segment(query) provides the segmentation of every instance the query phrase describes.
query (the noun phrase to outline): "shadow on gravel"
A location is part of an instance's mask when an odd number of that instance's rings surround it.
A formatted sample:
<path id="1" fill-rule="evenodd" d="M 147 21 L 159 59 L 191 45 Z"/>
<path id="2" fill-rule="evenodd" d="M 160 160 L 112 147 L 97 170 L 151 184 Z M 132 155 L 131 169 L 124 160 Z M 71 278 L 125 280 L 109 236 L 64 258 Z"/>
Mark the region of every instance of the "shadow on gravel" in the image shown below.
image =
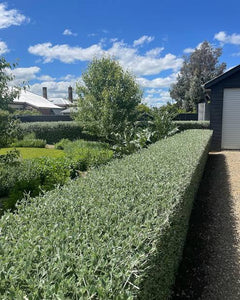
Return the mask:
<path id="1" fill-rule="evenodd" d="M 173 293 L 172 300 L 181 299 L 239 299 L 239 265 L 237 253 L 237 238 L 235 230 L 236 224 L 232 209 L 232 199 L 229 187 L 228 171 L 224 155 L 219 153 L 209 155 L 206 167 L 195 202 L 190 220 L 189 229 L 183 256 L 182 262 L 180 266 Z"/>

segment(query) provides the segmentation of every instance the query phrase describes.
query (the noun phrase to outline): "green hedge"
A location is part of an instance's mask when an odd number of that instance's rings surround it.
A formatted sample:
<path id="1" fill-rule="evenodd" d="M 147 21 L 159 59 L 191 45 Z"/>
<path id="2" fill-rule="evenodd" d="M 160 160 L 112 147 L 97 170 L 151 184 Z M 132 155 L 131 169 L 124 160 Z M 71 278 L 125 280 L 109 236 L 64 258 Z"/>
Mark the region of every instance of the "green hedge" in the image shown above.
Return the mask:
<path id="1" fill-rule="evenodd" d="M 119 160 L 115 160 L 105 166 L 91 172 L 87 177 L 79 179 L 33 200 L 29 199 L 30 203 L 19 204 L 18 214 L 6 213 L 0 221 L 1 232 L 0 243 L 0 251 L 2 259 L 0 266 L 0 292 L 2 299 L 134 299 L 168 299 L 176 271 L 181 257 L 193 201 L 198 188 L 207 157 L 211 135 L 211 131 L 203 130 L 189 130 L 152 145 L 148 148 Z"/>
<path id="2" fill-rule="evenodd" d="M 48 144 L 52 144 L 57 142 L 64 138 L 68 138 L 69 140 L 73 140 L 81 138 L 89 140 L 93 140 L 97 139 L 95 137 L 90 135 L 83 132 L 82 133 L 82 129 L 76 122 L 70 121 L 63 121 L 61 122 L 40 122 L 22 123 L 20 124 L 22 132 L 22 137 L 30 133 L 34 132 L 36 136 L 37 139 L 41 139 L 46 140 Z"/>
<path id="3" fill-rule="evenodd" d="M 174 121 L 174 124 L 176 124 L 180 132 L 181 131 L 192 129 L 209 129 L 210 127 L 210 122 L 208 121 Z"/>

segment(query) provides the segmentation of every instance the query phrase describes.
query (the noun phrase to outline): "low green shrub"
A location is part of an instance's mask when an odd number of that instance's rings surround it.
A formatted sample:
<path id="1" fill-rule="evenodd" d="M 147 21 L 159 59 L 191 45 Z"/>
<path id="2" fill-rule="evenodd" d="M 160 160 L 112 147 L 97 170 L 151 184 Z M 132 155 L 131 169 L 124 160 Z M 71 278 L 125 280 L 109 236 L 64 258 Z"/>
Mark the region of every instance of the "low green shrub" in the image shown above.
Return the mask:
<path id="1" fill-rule="evenodd" d="M 80 138 L 82 138 L 88 140 L 93 140 L 97 138 L 83 132 L 81 127 L 75 122 L 71 121 L 62 121 L 60 122 L 37 122 L 23 123 L 20 125 L 22 132 L 22 137 L 27 134 L 30 133 L 34 132 L 36 136 L 37 139 L 41 139 L 46 140 L 48 144 L 52 144 L 56 143 L 62 139 L 65 138 L 70 140 L 74 140 Z"/>
<path id="2" fill-rule="evenodd" d="M 72 142 L 68 140 L 61 141 L 66 146 L 66 155 L 62 150 L 52 149 L 18 148 L 18 150 L 1 149 L 0 153 L 7 153 L 4 155 L 0 155 L 0 197 L 10 196 L 4 204 L 4 208 L 14 208 L 16 201 L 22 199 L 24 194 L 28 193 L 33 197 L 37 196 L 42 190 L 46 191 L 54 188 L 56 184 L 62 185 L 69 180 L 79 176 L 79 172 L 88 170 L 89 168 L 99 166 L 100 164 L 104 164 L 111 160 L 113 156 L 113 151 L 107 148 L 110 147 L 106 144 L 95 142 L 78 141 Z M 21 161 L 18 157 L 14 157 L 16 163 L 13 166 L 13 156 L 17 151 L 25 161 Z"/>
<path id="3" fill-rule="evenodd" d="M 0 294 L 2 299 L 136 299 L 168 299 L 181 256 L 194 197 L 197 191 L 207 157 L 211 135 L 211 131 L 203 130 L 189 130 L 156 143 L 148 148 L 119 160 L 114 160 L 106 166 L 92 171 L 86 178 L 73 181 L 60 189 L 56 189 L 34 199 L 30 198 L 18 205 L 18 214 L 6 213 L 0 221 L 1 232 L 0 241 L 1 262 L 0 267 Z"/>
<path id="4" fill-rule="evenodd" d="M 40 148 L 45 148 L 46 144 L 46 141 L 45 140 L 37 139 L 22 139 L 24 140 L 20 140 L 15 142 L 10 145 L 13 147 L 31 147 L 35 148 L 33 147 Z"/>
<path id="5" fill-rule="evenodd" d="M 19 121 L 14 119 L 10 114 L 8 111 L 2 110 L 0 108 L 0 148 L 3 147 L 5 147 L 12 143 L 15 139 L 19 137 L 20 133 Z"/>
<path id="6" fill-rule="evenodd" d="M 182 131 L 192 129 L 209 129 L 210 127 L 210 122 L 208 121 L 175 121 L 173 122 L 177 127 L 179 131 Z"/>
<path id="7" fill-rule="evenodd" d="M 74 172 L 71 168 L 72 163 L 69 159 L 65 158 L 53 158 L 43 157 L 38 159 L 30 160 L 26 160 L 19 164 L 19 165 L 0 169 L 0 196 L 8 196 L 8 199 L 4 203 L 4 209 L 14 209 L 16 201 L 23 198 L 26 193 L 34 197 L 38 195 L 43 191 L 47 191 L 53 189 L 57 185 L 62 185 L 70 179 L 71 172 Z"/>
<path id="8" fill-rule="evenodd" d="M 59 149 L 63 149 L 69 159 L 72 160 L 72 169 L 79 171 L 84 171 L 91 167 L 98 166 L 98 165 L 106 163 L 111 160 L 113 156 L 113 152 L 108 144 L 104 143 L 90 141 L 78 140 L 72 142 L 67 139 L 62 139 L 59 143 L 55 144 L 55 148 Z"/>

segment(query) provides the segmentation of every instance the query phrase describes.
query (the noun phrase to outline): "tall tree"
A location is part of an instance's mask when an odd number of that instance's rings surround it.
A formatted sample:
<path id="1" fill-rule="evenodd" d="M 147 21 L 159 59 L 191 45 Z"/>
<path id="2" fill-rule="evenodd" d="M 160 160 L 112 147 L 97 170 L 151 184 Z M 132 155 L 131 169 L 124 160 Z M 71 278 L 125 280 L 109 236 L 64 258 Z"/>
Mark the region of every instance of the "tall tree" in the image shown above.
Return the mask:
<path id="1" fill-rule="evenodd" d="M 113 59 L 104 57 L 100 59 L 95 59 L 90 63 L 86 72 L 82 76 L 84 84 L 77 85 L 77 93 L 79 97 L 78 106 L 78 111 L 76 118 L 80 123 L 84 129 L 93 134 L 110 140 L 113 133 L 121 133 L 124 131 L 126 124 L 131 124 L 137 119 L 137 107 L 142 98 L 142 91 L 136 82 L 134 77 L 127 71 L 123 70 L 119 63 Z"/>
<path id="2" fill-rule="evenodd" d="M 8 84 L 8 83 L 14 79 L 14 77 L 7 72 L 7 70 L 12 69 L 17 65 L 14 64 L 12 65 L 6 61 L 4 57 L 0 57 L 0 109 L 4 110 L 8 110 L 8 105 L 13 102 L 14 99 L 18 96 L 19 92 L 19 88 L 15 87 L 10 88 Z"/>
<path id="3" fill-rule="evenodd" d="M 170 91 L 170 96 L 175 99 L 179 107 L 187 110 L 188 111 L 193 111 L 196 107 L 197 103 L 204 99 L 204 90 L 202 86 L 204 83 L 212 79 L 217 76 L 221 75 L 226 68 L 226 63 L 219 64 L 219 58 L 222 53 L 222 48 L 214 48 L 209 42 L 205 41 L 193 52 L 192 52 L 190 56 L 184 56 L 184 61 L 180 73 L 177 78 L 177 82 L 171 86 Z"/>

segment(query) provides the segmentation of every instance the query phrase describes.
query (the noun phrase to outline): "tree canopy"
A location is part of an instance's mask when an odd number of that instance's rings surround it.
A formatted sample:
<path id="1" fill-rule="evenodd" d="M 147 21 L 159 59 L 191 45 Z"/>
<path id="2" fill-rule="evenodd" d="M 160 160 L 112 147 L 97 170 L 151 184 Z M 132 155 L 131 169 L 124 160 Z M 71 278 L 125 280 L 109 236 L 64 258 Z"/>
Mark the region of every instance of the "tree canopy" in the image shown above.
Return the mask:
<path id="1" fill-rule="evenodd" d="M 19 89 L 15 87 L 14 88 L 10 88 L 8 84 L 9 82 L 13 80 L 13 76 L 8 74 L 6 70 L 11 69 L 15 67 L 15 64 L 12 65 L 6 61 L 4 57 L 0 57 L 0 109 L 4 110 L 8 110 L 8 105 L 13 102 L 13 100 L 17 97 L 19 93 Z"/>
<path id="2" fill-rule="evenodd" d="M 142 92 L 133 75 L 127 71 L 123 70 L 119 63 L 113 59 L 108 57 L 104 57 L 100 59 L 94 59 L 89 65 L 86 71 L 82 76 L 83 84 L 78 84 L 76 90 L 79 97 L 78 104 L 78 112 L 75 119 L 78 120 L 85 130 L 95 135 L 111 140 L 112 134 L 124 132 L 126 125 L 133 124 L 137 117 L 137 107 L 142 98 Z"/>
<path id="3" fill-rule="evenodd" d="M 185 109 L 187 111 L 193 111 L 196 107 L 197 103 L 204 99 L 204 90 L 202 85 L 213 78 L 222 74 L 226 68 L 226 63 L 219 63 L 219 58 L 222 53 L 222 48 L 214 48 L 209 42 L 205 41 L 192 52 L 190 56 L 184 56 L 184 60 L 180 73 L 177 78 L 177 82 L 171 86 L 170 91 L 170 95 L 177 103 L 179 108 Z"/>

